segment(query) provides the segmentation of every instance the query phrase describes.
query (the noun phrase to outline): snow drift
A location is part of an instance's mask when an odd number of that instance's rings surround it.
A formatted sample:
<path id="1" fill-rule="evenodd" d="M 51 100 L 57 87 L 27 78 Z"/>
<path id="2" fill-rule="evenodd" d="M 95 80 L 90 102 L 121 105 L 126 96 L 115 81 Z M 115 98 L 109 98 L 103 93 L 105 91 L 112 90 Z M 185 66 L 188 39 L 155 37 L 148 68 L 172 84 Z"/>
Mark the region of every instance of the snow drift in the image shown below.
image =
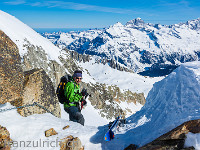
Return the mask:
<path id="1" fill-rule="evenodd" d="M 141 110 L 127 119 L 127 123 L 124 129 L 125 134 L 118 134 L 116 140 L 107 144 L 103 145 L 103 147 L 110 148 L 115 144 L 119 143 L 123 143 L 125 144 L 120 146 L 124 148 L 131 144 L 135 144 L 141 146 L 150 142 L 167 132 L 181 124 L 187 121 L 191 120 L 195 120 L 200 118 L 200 62 L 193 62 L 189 63 L 183 64 L 179 67 L 167 77 L 159 82 L 155 83 L 153 87 L 147 96 L 146 103 Z"/>

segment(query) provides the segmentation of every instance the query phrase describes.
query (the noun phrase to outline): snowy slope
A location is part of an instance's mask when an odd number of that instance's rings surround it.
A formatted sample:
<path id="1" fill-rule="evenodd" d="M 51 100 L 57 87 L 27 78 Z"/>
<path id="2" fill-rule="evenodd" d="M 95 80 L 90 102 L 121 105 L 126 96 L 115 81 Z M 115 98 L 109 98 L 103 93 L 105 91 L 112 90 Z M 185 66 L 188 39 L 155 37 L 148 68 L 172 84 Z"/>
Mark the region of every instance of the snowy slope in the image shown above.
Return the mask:
<path id="1" fill-rule="evenodd" d="M 80 65 L 85 69 L 89 70 L 89 72 L 91 76 L 87 75 L 85 71 L 84 76 L 84 82 L 89 82 L 93 83 L 97 82 L 101 83 L 105 83 L 109 85 L 115 85 L 119 86 L 122 90 L 124 90 L 128 89 L 134 92 L 140 92 L 138 93 L 144 92 L 145 96 L 146 97 L 153 84 L 154 83 L 162 79 L 163 78 L 147 78 L 131 73 L 122 72 L 109 68 L 108 65 L 96 64 L 94 62 L 94 58 L 93 61 L 86 63 L 81 63 Z M 47 39 L 43 37 L 25 24 L 20 21 L 16 18 L 2 11 L 0 11 L 0 30 L 1 30 L 7 34 L 11 39 L 18 47 L 19 48 L 20 56 L 23 57 L 23 55 L 27 53 L 27 47 L 22 46 L 26 44 L 28 40 L 31 44 L 35 46 L 42 47 L 47 55 L 49 60 L 55 60 L 59 63 L 60 62 L 58 58 L 61 54 L 63 55 L 64 51 L 61 52 L 61 49 L 60 49 L 53 44 Z M 95 31 L 93 32 L 89 33 L 80 32 L 79 34 L 84 37 L 91 38 L 93 38 L 99 35 L 101 31 Z M 114 26 L 114 28 L 119 28 L 124 25 L 119 23 Z M 64 36 L 62 39 L 66 39 Z M 106 76 L 102 76 L 103 73 Z M 71 40 L 67 41 L 65 42 L 71 42 L 69 41 Z M 126 79 L 123 78 L 126 77 Z"/>
<path id="2" fill-rule="evenodd" d="M 39 34 L 36 32 L 31 28 L 13 16 L 10 15 L 0 10 L 0 30 L 2 30 L 18 47 L 21 58 L 22 56 L 27 53 L 27 47 L 23 46 L 27 44 L 29 45 L 29 43 L 35 46 L 36 46 L 40 47 L 44 49 L 46 54 L 48 54 L 49 60 L 55 60 L 59 63 L 60 62 L 58 58 L 60 49 L 55 46 L 48 40 L 44 38 Z"/>
<path id="3" fill-rule="evenodd" d="M 47 33 L 42 35 L 52 40 L 51 41 L 55 44 L 62 48 L 67 48 L 71 50 L 74 50 L 80 53 L 84 53 L 94 55 L 96 55 L 110 59 L 114 59 L 118 62 L 137 72 L 145 70 L 145 67 L 149 67 L 153 64 L 157 63 L 174 64 L 178 64 L 190 61 L 200 60 L 200 19 L 193 20 L 183 23 L 167 26 L 156 24 L 157 25 L 146 23 L 139 18 L 127 22 L 124 26 L 119 22 L 107 28 L 99 30 L 97 29 L 79 32 L 59 33 L 52 33 L 54 34 Z"/>
<path id="4" fill-rule="evenodd" d="M 154 77 L 156 78 L 146 77 L 142 76 L 135 73 L 126 72 L 117 70 L 112 68 L 107 64 L 104 65 L 100 63 L 100 64 L 95 63 L 95 61 L 93 57 L 89 62 L 81 63 L 80 62 L 77 64 L 83 68 L 83 70 L 87 70 L 90 74 L 90 76 L 84 72 L 83 75 L 83 82 L 89 82 L 93 83 L 93 81 L 106 84 L 107 85 L 115 85 L 119 87 L 122 93 L 129 90 L 133 92 L 140 93 L 144 93 L 144 97 L 146 98 L 154 83 L 159 81 L 163 79 L 165 77 Z M 141 109 L 143 105 L 139 103 L 129 102 L 128 104 L 125 100 L 125 102 L 119 102 L 121 103 L 116 102 L 118 106 L 122 108 L 124 110 L 132 110 L 130 111 L 126 111 L 126 117 L 128 117 Z M 91 77 L 94 79 L 92 81 Z"/>
<path id="5" fill-rule="evenodd" d="M 96 61 L 92 58 L 89 62 L 84 62 L 86 63 L 81 62 L 78 63 L 81 67 L 89 71 L 90 75 L 94 78 L 96 82 L 108 84 L 106 85 L 116 85 L 121 89 L 121 93 L 122 92 L 126 90 L 129 90 L 133 92 L 140 93 L 144 93 L 145 97 L 146 97 L 153 86 L 154 83 L 159 81 L 165 77 L 154 77 L 156 78 L 146 77 L 142 76 L 135 73 L 126 72 L 117 70 L 112 68 L 107 64 L 103 65 L 104 64 L 98 64 L 94 62 Z M 86 82 L 90 80 L 85 73 L 84 76 L 83 81 Z"/>
<path id="6" fill-rule="evenodd" d="M 117 139 L 113 142 L 109 143 L 109 145 L 104 145 L 110 148 L 116 144 L 114 143 L 126 143 L 121 147 L 131 144 L 135 144 L 141 146 L 147 143 L 152 141 L 156 138 L 185 122 L 191 120 L 200 119 L 200 62 L 191 62 L 182 65 L 167 77 L 159 82 L 155 83 L 153 87 L 149 93 L 146 100 L 147 101 L 141 110 L 127 119 L 127 123 L 128 122 L 121 135 L 119 134 Z"/>
<path id="7" fill-rule="evenodd" d="M 124 128 L 120 128 L 120 131 L 116 135 L 114 140 L 109 142 L 104 142 L 103 137 L 107 129 L 103 124 L 99 124 L 99 116 L 95 114 L 94 110 L 89 106 L 91 119 L 85 113 L 85 117 L 88 121 L 84 127 L 76 123 L 70 122 L 64 118 L 57 118 L 49 114 L 35 115 L 24 117 L 20 116 L 15 110 L 5 111 L 7 112 L 1 112 L 0 120 L 2 120 L 1 125 L 5 126 L 11 132 L 11 138 L 17 143 L 11 148 L 17 150 L 46 149 L 53 150 L 58 149 L 55 142 L 69 135 L 78 136 L 81 140 L 86 150 L 102 149 L 107 150 L 113 149 L 118 150 L 124 149 L 126 147 L 130 144 L 135 144 L 141 146 L 150 141 L 167 132 L 186 121 L 200 118 L 200 62 L 195 62 L 182 65 L 166 78 L 154 85 L 147 98 L 147 102 L 142 110 L 127 119 L 127 123 Z M 189 146 L 193 145 L 198 150 L 200 150 L 199 135 L 189 134 L 185 144 Z M 44 131 L 53 127 L 59 134 L 48 138 L 44 137 Z M 32 141 L 32 147 L 19 147 L 20 141 Z M 33 142 L 37 147 L 37 141 L 41 142 L 48 141 L 55 147 L 52 147 L 46 142 L 42 148 L 39 144 L 37 148 L 33 146 Z M 4 109 L 13 107 L 8 103 L 0 106 L 0 109 Z M 70 128 L 63 130 L 62 129 L 65 125 L 70 125 Z M 23 130 L 25 126 L 27 130 Z M 91 122 L 93 122 L 92 127 Z"/>
<path id="8" fill-rule="evenodd" d="M 67 59 L 66 54 L 66 52 L 62 51 L 48 40 L 47 39 L 43 37 L 28 26 L 13 16 L 10 15 L 0 10 L 0 30 L 2 30 L 17 46 L 19 50 L 20 55 L 23 62 L 23 57 L 26 53 L 27 55 L 27 47 L 29 46 L 23 46 L 28 44 L 40 47 L 44 50 L 48 57 L 48 61 L 50 60 L 54 60 L 62 65 L 64 64 L 60 63 L 59 56 L 61 55 Z M 105 124 L 109 121 L 105 119 L 100 117 L 97 110 L 93 110 L 95 109 L 90 105 L 87 110 L 88 112 L 83 111 L 84 114 L 88 114 L 92 111 L 95 114 L 99 116 L 99 124 Z M 96 81 L 92 77 L 85 73 L 86 71 L 82 70 L 84 71 L 84 75 L 86 77 L 87 75 L 87 81 L 85 77 L 84 81 L 89 83 L 90 82 L 95 83 Z M 62 109 L 62 116 L 64 118 L 66 117 L 68 120 L 68 116 L 66 116 L 66 112 Z M 91 123 L 90 121 L 91 125 L 93 125 L 92 121 Z M 61 109 L 63 106 L 64 105 L 61 105 Z M 91 117 L 91 116 L 92 115 L 88 116 Z"/>
<path id="9" fill-rule="evenodd" d="M 34 149 L 41 150 L 55 150 L 60 148 L 58 142 L 56 141 L 62 141 L 60 140 L 70 135 L 72 135 L 75 137 L 79 137 L 82 143 L 82 145 L 84 145 L 86 149 L 101 149 L 101 144 L 92 144 L 90 141 L 90 137 L 94 135 L 98 130 L 97 127 L 88 125 L 84 126 L 81 125 L 73 122 L 69 122 L 68 119 L 63 119 L 57 118 L 49 114 L 32 115 L 27 117 L 23 117 L 18 114 L 16 110 L 12 110 L 10 111 L 2 112 L 0 116 L 1 124 L 3 126 L 7 128 L 7 129 L 10 133 L 11 138 L 14 142 L 14 143 L 11 148 L 13 150 L 30 150 Z M 49 130 L 47 129 L 54 128 L 58 134 L 49 138 L 45 137 L 44 131 Z M 12 106 L 8 103 L 2 106 L 1 104 L 0 110 L 1 109 L 11 108 L 14 106 Z M 67 129 L 63 131 L 63 127 L 67 126 L 67 125 L 71 126 Z M 101 119 L 98 115 L 96 116 L 92 114 L 94 118 L 99 119 Z M 28 145 L 28 141 L 32 141 L 30 145 Z M 22 142 L 24 141 L 25 143 L 25 147 Z M 20 146 L 20 141 L 22 144 Z"/>
<path id="10" fill-rule="evenodd" d="M 87 100 L 87 105 L 83 107 L 82 112 L 80 112 L 84 115 L 85 121 L 85 125 L 90 126 L 96 126 L 94 127 L 102 126 L 109 123 L 110 120 L 107 119 L 100 116 L 99 111 L 95 109 L 94 108 L 91 104 L 89 100 Z M 69 120 L 69 116 L 68 113 L 66 113 L 62 104 L 60 104 L 61 110 L 61 118 L 67 120 Z"/>
<path id="11" fill-rule="evenodd" d="M 95 64 L 94 61 L 90 61 L 92 62 L 79 64 L 83 69 L 84 73 L 84 77 L 83 81 L 87 83 L 91 83 L 90 82 L 95 84 L 95 82 L 104 83 L 108 85 L 117 85 L 122 91 L 123 93 L 123 90 L 130 90 L 133 92 L 142 93 L 142 91 L 145 95 L 145 97 L 146 97 L 153 84 L 158 81 L 162 79 L 163 78 L 147 78 L 140 76 L 136 74 L 123 72 L 118 71 L 111 68 L 107 65 L 105 66 L 101 64 Z M 60 50 L 61 49 L 52 44 L 49 40 L 43 37 L 32 29 L 23 23 L 13 16 L 10 15 L 2 11 L 0 11 L 0 30 L 1 30 L 7 34 L 11 39 L 17 45 L 19 49 L 20 55 L 23 59 L 23 57 L 27 52 L 27 47 L 29 46 L 23 46 L 29 44 L 40 47 L 44 50 L 48 57 L 47 61 L 51 60 L 55 60 L 62 65 L 59 60 L 59 56 L 62 55 L 64 58 L 65 52 Z M 125 102 L 124 104 L 120 103 L 121 107 L 133 110 L 133 112 L 135 112 L 143 106 L 139 104 L 135 105 L 134 103 L 129 104 L 128 106 Z M 89 71 L 90 75 L 86 74 L 85 68 Z M 81 36 L 91 36 L 91 34 L 84 34 Z M 94 37 L 98 35 L 95 31 L 94 33 Z M 107 75 L 103 76 L 101 75 L 102 73 Z M 115 26 L 121 26 L 121 24 L 119 24 Z M 132 114 L 126 114 L 129 116 Z M 66 72 L 68 72 L 67 69 Z M 123 78 L 126 77 L 126 79 Z"/>

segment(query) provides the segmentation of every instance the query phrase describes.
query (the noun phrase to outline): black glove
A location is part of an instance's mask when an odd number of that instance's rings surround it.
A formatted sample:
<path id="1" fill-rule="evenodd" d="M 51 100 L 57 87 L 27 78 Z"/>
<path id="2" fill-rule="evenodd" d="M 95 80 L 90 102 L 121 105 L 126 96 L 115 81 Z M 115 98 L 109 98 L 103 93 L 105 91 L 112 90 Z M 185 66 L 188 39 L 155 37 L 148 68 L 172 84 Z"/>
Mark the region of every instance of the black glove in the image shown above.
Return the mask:
<path id="1" fill-rule="evenodd" d="M 87 89 L 83 88 L 81 92 L 82 96 L 86 96 L 88 93 L 87 94 Z"/>

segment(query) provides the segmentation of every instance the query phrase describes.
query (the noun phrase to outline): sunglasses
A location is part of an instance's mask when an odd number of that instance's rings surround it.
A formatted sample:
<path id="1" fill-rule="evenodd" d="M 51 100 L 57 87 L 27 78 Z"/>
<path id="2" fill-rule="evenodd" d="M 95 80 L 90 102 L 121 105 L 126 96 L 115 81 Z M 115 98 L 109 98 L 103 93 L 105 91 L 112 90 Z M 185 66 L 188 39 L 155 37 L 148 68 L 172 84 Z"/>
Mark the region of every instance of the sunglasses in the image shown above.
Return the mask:
<path id="1" fill-rule="evenodd" d="M 78 78 L 78 77 L 75 79 L 82 80 L 82 78 Z"/>

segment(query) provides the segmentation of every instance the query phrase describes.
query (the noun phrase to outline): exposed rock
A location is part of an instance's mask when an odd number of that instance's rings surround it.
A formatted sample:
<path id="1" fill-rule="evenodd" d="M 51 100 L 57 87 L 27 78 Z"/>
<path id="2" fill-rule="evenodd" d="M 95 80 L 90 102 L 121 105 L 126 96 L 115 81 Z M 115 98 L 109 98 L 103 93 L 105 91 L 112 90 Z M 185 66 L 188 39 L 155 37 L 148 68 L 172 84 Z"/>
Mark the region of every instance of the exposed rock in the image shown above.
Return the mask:
<path id="1" fill-rule="evenodd" d="M 50 129 L 45 131 L 45 136 L 48 137 L 59 134 L 52 128 Z"/>
<path id="2" fill-rule="evenodd" d="M 71 75 L 72 75 L 75 70 L 83 70 L 78 66 L 77 65 L 77 64 L 75 60 L 71 57 L 70 56 L 70 52 L 66 50 L 63 50 L 67 53 L 63 53 L 62 56 L 61 54 L 59 58 L 62 63 L 63 63 L 63 67 L 67 69 Z"/>
<path id="3" fill-rule="evenodd" d="M 134 72 L 132 70 L 128 69 L 128 68 L 121 65 L 119 65 L 121 64 L 112 59 L 108 59 L 103 57 L 103 58 L 96 59 L 96 63 L 101 63 L 105 65 L 106 64 L 107 64 L 112 68 L 122 71 L 130 72 Z M 86 63 L 84 62 L 89 62 L 91 58 L 90 59 L 91 55 L 81 54 L 75 51 L 71 51 L 66 48 L 64 48 L 65 51 L 70 54 L 70 59 L 77 60 L 75 61 Z"/>
<path id="4" fill-rule="evenodd" d="M 137 146 L 133 144 L 131 144 L 126 148 L 123 150 L 136 150 L 137 148 Z"/>
<path id="5" fill-rule="evenodd" d="M 63 131 L 64 130 L 70 127 L 68 124 L 67 126 L 63 127 Z"/>
<path id="6" fill-rule="evenodd" d="M 84 62 L 89 62 L 90 58 L 90 55 L 84 55 L 77 53 L 79 52 L 73 51 L 69 51 L 69 50 L 65 48 L 65 50 L 69 52 L 71 58 L 80 62 L 84 61 L 82 62 L 86 63 Z"/>
<path id="7" fill-rule="evenodd" d="M 37 68 L 42 68 L 48 75 L 52 81 L 53 83 L 54 88 L 56 88 L 60 80 L 61 79 L 59 78 L 65 74 L 65 68 L 56 62 L 57 61 L 52 60 L 48 60 L 48 56 L 45 52 L 45 50 L 41 47 L 36 46 L 32 45 L 29 41 L 25 40 L 26 44 L 22 45 L 28 49 L 27 53 L 23 56 L 23 63 L 22 61 L 23 69 L 24 71 L 28 71 Z"/>
<path id="8" fill-rule="evenodd" d="M 167 149 L 174 150 L 182 149 L 193 150 L 194 148 L 195 147 L 184 148 L 184 144 L 185 142 L 186 136 L 189 132 L 194 133 L 200 133 L 200 119 L 198 120 L 193 120 L 186 122 L 179 126 L 167 133 L 161 136 L 152 142 L 138 149 L 139 150 L 169 150 Z"/>
<path id="9" fill-rule="evenodd" d="M 61 115 L 61 111 L 58 100 L 57 99 L 53 85 L 53 84 L 48 76 L 43 69 L 36 69 L 29 71 L 25 72 L 24 90 L 23 94 L 23 98 L 13 102 L 11 103 L 16 106 L 21 106 L 29 104 L 34 104 L 32 103 L 36 102 L 47 109 L 55 115 L 55 116 L 60 117 Z M 19 113 L 23 116 L 28 116 L 34 114 L 39 114 L 46 113 L 46 110 L 45 110 L 40 107 L 36 106 L 31 106 L 33 107 L 27 107 L 19 109 L 18 110 Z"/>
<path id="10" fill-rule="evenodd" d="M 196 133 L 200 133 L 200 119 L 198 120 L 192 120 L 184 123 L 171 131 L 165 134 L 158 138 L 158 140 L 162 140 L 175 139 L 185 139 L 186 136 L 184 136 L 190 132 L 195 134 Z"/>
<path id="11" fill-rule="evenodd" d="M 0 103 L 4 103 L 8 101 L 17 106 L 22 106 L 28 104 L 33 104 L 33 102 L 36 102 L 47 108 L 57 116 L 60 117 L 60 108 L 55 93 L 55 89 L 56 89 L 61 77 L 66 74 L 65 71 L 68 70 L 70 74 L 73 74 L 74 70 L 78 69 L 82 69 L 76 65 L 75 61 L 81 61 L 85 62 L 90 60 L 89 55 L 82 55 L 75 52 L 71 52 L 67 50 L 62 51 L 59 59 L 63 66 L 62 66 L 57 62 L 52 60 L 48 60 L 48 56 L 45 51 L 42 47 L 34 46 L 26 39 L 23 46 L 28 50 L 21 59 L 16 45 L 2 32 L 1 44 L 1 49 L 3 49 L 0 56 L 1 63 L 0 66 L 0 99 Z M 119 106 L 115 107 L 112 105 L 108 105 L 104 102 L 108 101 L 114 104 L 117 102 L 127 100 L 135 103 L 139 100 L 141 104 L 145 104 L 145 100 L 143 96 L 140 96 L 140 101 L 137 95 L 128 91 L 122 94 L 118 87 L 107 86 L 103 84 L 97 84 L 92 86 L 92 84 L 87 86 L 90 92 L 94 96 L 90 98 L 93 105 L 98 109 L 102 109 L 101 112 L 102 116 L 106 116 L 107 118 L 111 118 L 115 117 L 120 114 L 124 114 L 123 110 Z M 17 110 L 23 116 L 27 116 L 36 113 L 44 113 L 47 111 L 36 106 L 30 107 Z M 42 68 L 42 70 L 37 73 L 37 69 L 34 68 Z M 103 60 L 102 63 L 108 62 L 108 60 Z M 116 67 L 120 68 L 116 63 Z M 24 72 L 25 70 L 25 80 L 24 77 Z M 113 66 L 115 63 L 113 60 Z M 22 64 L 19 62 L 22 61 Z M 53 83 L 53 87 L 51 86 Z"/>
<path id="12" fill-rule="evenodd" d="M 0 149 L 3 150 L 10 150 L 10 145 L 12 141 L 10 137 L 10 134 L 8 130 L 4 127 L 3 128 L 0 124 Z"/>
<path id="13" fill-rule="evenodd" d="M 65 137 L 67 138 L 61 139 L 60 146 L 60 150 L 83 150 L 84 148 L 82 146 L 80 139 L 77 137 L 74 138 L 71 134 L 70 136 Z"/>
<path id="14" fill-rule="evenodd" d="M 27 44 L 29 47 L 29 53 L 33 54 L 28 57 L 24 57 L 23 65 L 21 64 L 21 60 L 17 46 L 15 44 L 4 32 L 0 31 L 0 51 L 1 49 L 0 58 L 0 105 L 10 101 L 12 105 L 17 106 L 22 106 L 28 104 L 33 104 L 34 101 L 41 105 L 45 107 L 50 111 L 56 115 L 54 116 L 60 117 L 60 108 L 55 92 L 54 86 L 51 80 L 44 70 L 35 69 L 30 71 L 23 72 L 23 69 L 28 70 L 32 68 L 39 67 L 43 67 L 48 70 L 49 67 L 52 68 L 51 70 L 54 77 L 54 81 L 59 82 L 60 77 L 62 72 L 60 71 L 62 70 L 57 63 L 58 62 L 53 61 L 48 62 L 46 57 L 47 57 L 43 50 L 39 47 L 30 46 L 31 44 Z M 41 113 L 45 113 L 46 111 L 37 106 L 33 106 L 35 107 L 30 107 L 26 108 L 18 109 L 18 112 L 23 116 L 27 116 L 36 113 L 40 114 Z"/>
<path id="15" fill-rule="evenodd" d="M 23 71 L 21 65 L 21 60 L 17 46 L 15 44 L 4 32 L 0 31 L 0 104 L 4 104 L 4 103 L 12 101 L 21 97 L 23 89 L 23 80 L 24 76 L 23 75 Z"/>
<path id="16" fill-rule="evenodd" d="M 0 149 L 1 150 L 10 150 L 10 146 L 7 146 Z"/>
<path id="17" fill-rule="evenodd" d="M 119 87 L 115 86 L 108 86 L 104 84 L 98 84 L 100 83 L 94 84 L 90 84 L 82 83 L 81 87 L 87 88 L 89 93 L 91 94 L 91 98 L 90 96 L 89 99 L 91 103 L 96 109 L 100 109 L 101 110 L 100 112 L 102 116 L 103 117 L 107 117 L 105 118 L 111 119 L 115 118 L 119 115 L 126 115 L 127 112 L 125 111 L 132 111 L 130 110 L 122 110 L 120 106 L 120 102 L 122 101 L 126 101 L 129 103 L 133 102 L 134 103 L 138 102 L 142 104 L 146 103 L 145 102 L 144 94 L 142 93 L 136 94 L 138 93 L 133 93 L 130 91 L 125 91 L 123 94 L 120 90 Z"/>

